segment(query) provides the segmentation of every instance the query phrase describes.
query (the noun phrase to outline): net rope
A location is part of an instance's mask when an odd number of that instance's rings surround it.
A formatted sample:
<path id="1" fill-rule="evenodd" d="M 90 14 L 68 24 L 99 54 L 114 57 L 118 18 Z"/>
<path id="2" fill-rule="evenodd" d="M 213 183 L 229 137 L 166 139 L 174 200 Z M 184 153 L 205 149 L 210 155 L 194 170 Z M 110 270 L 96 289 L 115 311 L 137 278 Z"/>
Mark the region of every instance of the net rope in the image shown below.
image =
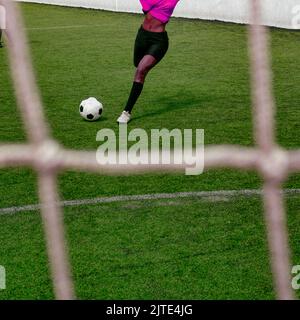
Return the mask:
<path id="1" fill-rule="evenodd" d="M 69 150 L 62 147 L 52 138 L 44 114 L 40 96 L 34 74 L 21 15 L 17 4 L 10 0 L 0 0 L 0 5 L 4 6 L 6 12 L 8 51 L 13 82 L 18 103 L 25 127 L 28 139 L 28 144 L 0 144 L 0 168 L 9 167 L 32 167 L 37 173 L 39 196 L 44 227 L 46 237 L 47 249 L 56 299 L 74 299 L 75 297 L 65 238 L 62 212 L 59 201 L 57 178 L 58 173 L 67 170 L 87 171 L 102 174 L 124 174 L 124 166 L 106 165 L 98 165 L 94 152 Z M 257 171 L 263 178 L 263 195 L 265 218 L 267 229 L 270 257 L 276 294 L 278 299 L 294 299 L 294 293 L 291 287 L 290 276 L 290 254 L 285 210 L 282 187 L 289 174 L 300 171 L 300 150 L 294 150 L 288 151 L 279 147 L 275 139 L 275 108 L 272 90 L 270 60 L 268 44 L 268 29 L 260 24 L 261 19 L 260 0 L 250 0 L 251 22 L 249 29 L 249 48 L 251 60 L 251 70 L 252 84 L 254 133 L 257 146 L 251 148 L 239 146 L 223 145 L 205 147 L 204 169 L 217 168 L 231 168 Z M 126 165 L 126 173 L 161 172 L 167 171 L 172 172 L 184 170 L 183 165 L 153 165 Z"/>

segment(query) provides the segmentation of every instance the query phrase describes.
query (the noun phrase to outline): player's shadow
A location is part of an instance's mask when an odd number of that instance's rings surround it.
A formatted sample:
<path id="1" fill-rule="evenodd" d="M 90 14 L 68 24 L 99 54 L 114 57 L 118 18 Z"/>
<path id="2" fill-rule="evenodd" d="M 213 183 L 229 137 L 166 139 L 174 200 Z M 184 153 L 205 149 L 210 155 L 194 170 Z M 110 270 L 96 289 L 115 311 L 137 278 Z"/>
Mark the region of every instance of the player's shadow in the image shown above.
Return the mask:
<path id="1" fill-rule="evenodd" d="M 167 113 L 171 113 L 175 111 L 183 110 L 185 113 L 190 108 L 200 107 L 202 104 L 200 97 L 197 97 L 180 93 L 175 96 L 166 96 L 158 98 L 151 102 L 151 104 L 157 106 L 161 106 L 161 108 L 148 112 L 146 112 L 138 116 L 133 117 L 132 121 L 135 121 L 141 119 L 153 117 L 161 115 Z"/>

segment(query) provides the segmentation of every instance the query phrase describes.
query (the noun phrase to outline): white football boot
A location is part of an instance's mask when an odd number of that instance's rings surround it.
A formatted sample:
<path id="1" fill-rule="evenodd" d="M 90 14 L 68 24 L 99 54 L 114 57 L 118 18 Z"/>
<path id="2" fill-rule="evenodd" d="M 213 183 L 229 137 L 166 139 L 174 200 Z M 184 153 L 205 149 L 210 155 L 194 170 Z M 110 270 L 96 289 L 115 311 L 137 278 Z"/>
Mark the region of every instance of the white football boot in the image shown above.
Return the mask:
<path id="1" fill-rule="evenodd" d="M 121 124 L 126 124 L 130 121 L 131 117 L 131 114 L 129 112 L 125 111 L 123 111 L 117 120 L 118 123 Z"/>

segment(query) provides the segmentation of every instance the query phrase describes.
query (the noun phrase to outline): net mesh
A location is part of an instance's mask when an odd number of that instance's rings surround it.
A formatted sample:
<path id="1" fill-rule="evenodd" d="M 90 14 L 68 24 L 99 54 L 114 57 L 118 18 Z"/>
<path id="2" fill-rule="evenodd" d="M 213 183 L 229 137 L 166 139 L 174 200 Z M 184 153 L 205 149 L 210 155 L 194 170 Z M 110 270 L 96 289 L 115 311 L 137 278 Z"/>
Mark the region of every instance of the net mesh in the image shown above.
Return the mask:
<path id="1" fill-rule="evenodd" d="M 98 165 L 94 152 L 68 150 L 61 147 L 51 136 L 43 113 L 43 109 L 31 62 L 22 20 L 17 4 L 9 0 L 0 0 L 6 11 L 8 48 L 12 76 L 18 103 L 24 122 L 28 138 L 28 144 L 0 144 L 0 168 L 9 167 L 30 166 L 36 170 L 38 178 L 39 195 L 55 295 L 56 299 L 71 299 L 75 298 L 66 245 L 64 237 L 64 228 L 57 187 L 57 173 L 64 170 L 81 170 L 94 172 L 102 174 L 120 174 L 124 173 L 122 166 Z M 288 239 L 282 185 L 290 173 L 300 171 L 300 150 L 289 151 L 282 149 L 276 144 L 275 135 L 275 121 L 274 117 L 275 109 L 271 86 L 271 74 L 268 44 L 268 29 L 260 24 L 260 0 L 249 0 L 251 11 L 251 25 L 249 25 L 249 47 L 251 62 L 254 132 L 256 143 L 254 148 L 225 145 L 205 147 L 205 168 L 225 167 L 248 170 L 257 170 L 264 180 L 263 195 L 270 256 L 277 299 L 294 299 L 294 294 L 290 282 L 290 268 Z M 157 171 L 174 171 L 183 169 L 182 165 L 153 165 L 126 165 L 126 173 L 130 172 L 135 173 Z"/>

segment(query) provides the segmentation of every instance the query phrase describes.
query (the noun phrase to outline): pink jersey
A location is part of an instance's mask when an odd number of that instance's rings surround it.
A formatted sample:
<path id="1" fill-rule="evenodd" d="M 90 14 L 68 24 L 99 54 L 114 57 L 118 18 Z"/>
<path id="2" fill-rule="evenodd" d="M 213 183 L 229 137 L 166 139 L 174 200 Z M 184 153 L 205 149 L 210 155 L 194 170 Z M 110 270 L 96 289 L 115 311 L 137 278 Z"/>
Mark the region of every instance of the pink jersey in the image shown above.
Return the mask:
<path id="1" fill-rule="evenodd" d="M 144 12 L 148 12 L 155 18 L 163 23 L 167 23 L 170 19 L 176 6 L 179 1 L 180 0 L 140 0 Z"/>

